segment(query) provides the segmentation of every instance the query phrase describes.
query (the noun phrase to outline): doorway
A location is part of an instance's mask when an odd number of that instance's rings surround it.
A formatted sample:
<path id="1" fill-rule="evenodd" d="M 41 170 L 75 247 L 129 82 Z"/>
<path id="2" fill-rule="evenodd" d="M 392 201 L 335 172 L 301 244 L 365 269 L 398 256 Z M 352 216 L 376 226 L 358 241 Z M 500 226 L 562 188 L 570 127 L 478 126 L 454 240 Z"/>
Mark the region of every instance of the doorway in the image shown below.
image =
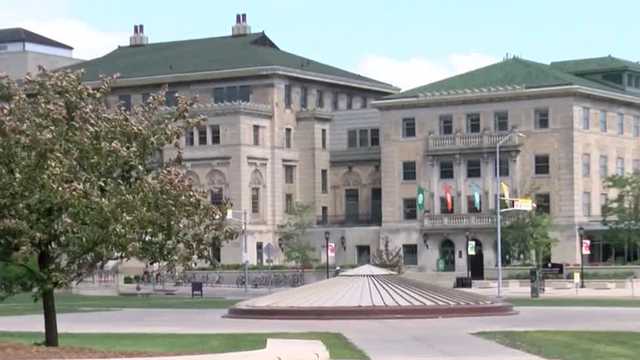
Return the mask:
<path id="1" fill-rule="evenodd" d="M 382 216 L 381 188 L 371 188 L 371 222 L 374 224 L 381 224 Z"/>
<path id="2" fill-rule="evenodd" d="M 448 272 L 455 272 L 455 244 L 449 239 L 445 239 L 441 242 L 440 249 L 440 258 L 443 262 L 444 268 L 443 266 L 443 271 Z"/>
<path id="3" fill-rule="evenodd" d="M 369 264 L 370 262 L 370 246 L 366 245 L 358 245 L 357 247 L 356 245 L 357 259 L 357 265 L 362 265 Z"/>
<path id="4" fill-rule="evenodd" d="M 475 247 L 476 255 L 470 255 L 469 263 L 470 265 L 470 275 L 473 280 L 484 280 L 484 260 L 482 247 L 482 243 L 476 239 L 472 239 L 475 243 Z"/>
<path id="5" fill-rule="evenodd" d="M 358 223 L 359 203 L 359 193 L 358 189 L 345 189 L 345 222 L 349 224 Z"/>

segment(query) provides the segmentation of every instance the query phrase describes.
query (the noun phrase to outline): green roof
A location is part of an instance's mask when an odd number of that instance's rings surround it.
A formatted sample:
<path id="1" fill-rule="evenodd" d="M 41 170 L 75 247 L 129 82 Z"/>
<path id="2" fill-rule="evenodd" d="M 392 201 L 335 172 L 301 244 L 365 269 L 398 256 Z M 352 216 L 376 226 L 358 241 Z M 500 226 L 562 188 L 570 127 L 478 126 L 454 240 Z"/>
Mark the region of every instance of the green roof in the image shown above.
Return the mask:
<path id="1" fill-rule="evenodd" d="M 560 70 L 574 74 L 579 74 L 594 73 L 612 71 L 628 70 L 640 72 L 640 64 L 638 63 L 610 56 L 594 58 L 572 60 L 553 62 L 549 65 Z"/>
<path id="2" fill-rule="evenodd" d="M 280 50 L 265 34 L 261 32 L 240 36 L 228 36 L 148 44 L 143 46 L 126 46 L 120 47 L 102 57 L 68 67 L 68 69 L 85 69 L 84 81 L 97 81 L 101 75 L 112 75 L 118 73 L 120 79 L 226 70 L 232 70 L 255 67 L 277 66 L 370 83 L 371 85 L 393 89 L 391 85 Z"/>
<path id="3" fill-rule="evenodd" d="M 385 97 L 387 99 L 408 98 L 420 96 L 420 94 L 478 89 L 513 86 L 522 87 L 526 89 L 574 85 L 618 92 L 625 92 L 620 89 L 587 79 L 562 71 L 556 67 L 519 58 L 510 58 L 494 64 L 449 78 Z"/>

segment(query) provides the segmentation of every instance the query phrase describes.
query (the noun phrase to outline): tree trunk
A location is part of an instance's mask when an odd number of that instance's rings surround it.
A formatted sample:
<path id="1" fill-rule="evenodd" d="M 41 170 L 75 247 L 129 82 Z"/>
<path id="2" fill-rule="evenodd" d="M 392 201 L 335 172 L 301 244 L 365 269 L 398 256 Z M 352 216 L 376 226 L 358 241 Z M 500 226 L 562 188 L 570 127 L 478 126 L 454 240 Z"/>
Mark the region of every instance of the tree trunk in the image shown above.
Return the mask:
<path id="1" fill-rule="evenodd" d="M 42 292 L 42 298 L 44 318 L 45 330 L 45 346 L 56 347 L 58 346 L 58 338 L 57 321 L 55 304 L 54 293 L 54 289 L 47 289 Z"/>

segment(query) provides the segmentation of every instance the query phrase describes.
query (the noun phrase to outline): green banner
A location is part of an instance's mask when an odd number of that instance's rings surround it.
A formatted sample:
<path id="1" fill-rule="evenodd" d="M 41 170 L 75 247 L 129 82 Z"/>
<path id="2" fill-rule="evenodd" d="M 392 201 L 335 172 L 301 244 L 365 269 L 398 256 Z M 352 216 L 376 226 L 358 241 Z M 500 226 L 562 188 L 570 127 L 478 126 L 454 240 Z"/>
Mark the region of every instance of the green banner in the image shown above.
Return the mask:
<path id="1" fill-rule="evenodd" d="M 424 190 L 421 186 L 418 186 L 417 191 L 416 204 L 417 202 L 417 209 L 422 211 L 424 208 L 425 197 Z"/>

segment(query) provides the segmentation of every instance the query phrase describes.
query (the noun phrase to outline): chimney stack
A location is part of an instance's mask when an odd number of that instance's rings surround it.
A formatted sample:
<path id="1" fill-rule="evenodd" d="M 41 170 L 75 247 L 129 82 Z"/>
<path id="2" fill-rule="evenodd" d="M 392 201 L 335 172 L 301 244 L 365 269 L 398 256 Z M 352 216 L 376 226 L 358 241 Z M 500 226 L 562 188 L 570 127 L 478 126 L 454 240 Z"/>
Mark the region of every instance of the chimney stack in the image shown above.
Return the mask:
<path id="1" fill-rule="evenodd" d="M 132 47 L 139 46 L 143 46 L 148 44 L 148 38 L 144 33 L 144 27 L 143 23 L 138 25 L 134 25 L 134 32 L 132 36 L 130 36 L 130 46 Z"/>
<path id="2" fill-rule="evenodd" d="M 241 36 L 246 35 L 251 33 L 251 27 L 247 24 L 246 13 L 241 13 L 243 14 L 236 14 L 236 23 L 232 28 L 232 35 L 235 36 Z"/>

